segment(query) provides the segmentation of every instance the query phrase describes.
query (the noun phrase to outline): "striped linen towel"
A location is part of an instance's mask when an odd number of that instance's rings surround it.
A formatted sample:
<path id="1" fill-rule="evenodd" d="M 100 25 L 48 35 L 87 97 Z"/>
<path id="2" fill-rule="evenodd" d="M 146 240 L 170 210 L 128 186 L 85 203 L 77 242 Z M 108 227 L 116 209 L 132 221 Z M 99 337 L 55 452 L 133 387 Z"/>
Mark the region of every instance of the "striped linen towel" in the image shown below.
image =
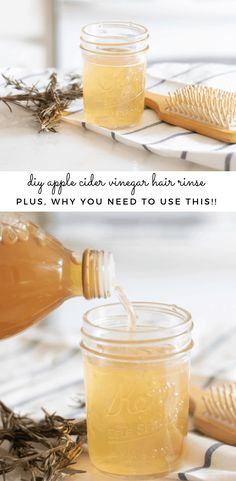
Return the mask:
<path id="1" fill-rule="evenodd" d="M 169 125 L 160 121 L 156 113 L 146 108 L 139 124 L 134 128 L 114 131 L 93 125 L 84 121 L 83 114 L 83 102 L 80 100 L 73 103 L 70 110 L 72 115 L 64 118 L 65 122 L 76 122 L 84 128 L 108 137 L 115 141 L 165 157 L 176 158 L 176 166 L 178 170 L 178 159 L 196 163 L 203 166 L 218 170 L 236 170 L 236 144 L 228 144 L 188 131 L 179 127 Z M 160 63 L 149 66 L 146 84 L 147 89 L 162 94 L 166 94 L 181 86 L 194 83 L 235 91 L 236 81 L 236 66 L 232 65 L 214 63 L 210 64 L 204 63 Z M 29 85 L 37 82 L 37 86 L 44 86 L 53 69 L 49 69 L 42 71 L 31 71 L 19 69 L 9 69 L 3 71 L 10 76 L 24 79 Z M 68 73 L 59 73 L 59 80 L 62 85 L 68 82 Z M 0 94 L 3 93 L 4 82 L 0 80 Z"/>
<path id="2" fill-rule="evenodd" d="M 81 126 L 88 129 L 109 137 L 116 141 L 163 156 L 194 162 L 203 166 L 219 170 L 236 170 L 236 144 L 228 144 L 191 132 L 179 127 L 169 125 L 160 121 L 155 113 L 149 109 L 145 109 L 144 113 L 140 122 L 135 128 L 113 131 L 90 124 L 83 120 L 83 112 L 70 116 L 65 120 L 73 122 L 73 118 L 79 120 Z M 236 66 L 223 64 L 177 63 L 160 63 L 149 66 L 146 84 L 146 88 L 151 91 L 165 95 L 179 87 L 182 87 L 188 84 L 197 84 L 206 85 L 231 91 L 236 91 Z M 178 169 L 178 162 L 176 166 Z"/>
<path id="3" fill-rule="evenodd" d="M 23 413 L 30 413 L 38 417 L 42 414 L 40 410 L 42 406 L 50 412 L 57 412 L 63 416 L 78 417 L 86 415 L 84 409 L 78 408 L 78 399 L 84 399 L 83 373 L 81 352 L 79 348 L 80 328 L 77 321 L 72 325 L 64 322 L 60 324 L 55 315 L 55 319 L 46 320 L 20 335 L 1 342 L 1 351 L 0 355 L 1 367 L 0 374 L 1 400 L 17 411 Z M 236 448 L 198 434 L 194 430 L 190 430 L 186 443 L 182 464 L 178 471 L 167 475 L 164 479 L 172 480 L 203 481 L 236 481 Z M 193 356 L 192 367 L 193 381 L 204 387 L 210 386 L 214 381 L 231 380 L 236 379 L 235 348 L 236 325 L 230 324 L 225 328 L 210 329 L 211 335 L 206 335 L 206 328 L 201 320 L 202 327 L 196 326 L 198 342 Z M 83 455 L 77 464 L 81 469 L 85 469 L 87 473 L 75 478 L 87 481 L 100 481 L 104 480 L 104 475 L 97 472 L 91 464 L 87 455 Z"/>

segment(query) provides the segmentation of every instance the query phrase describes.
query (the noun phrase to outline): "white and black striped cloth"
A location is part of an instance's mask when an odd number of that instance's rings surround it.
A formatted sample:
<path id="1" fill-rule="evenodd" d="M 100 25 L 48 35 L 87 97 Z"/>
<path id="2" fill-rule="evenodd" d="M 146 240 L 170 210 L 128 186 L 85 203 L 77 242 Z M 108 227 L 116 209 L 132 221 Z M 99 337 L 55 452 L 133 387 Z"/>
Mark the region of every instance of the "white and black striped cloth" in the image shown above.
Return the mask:
<path id="1" fill-rule="evenodd" d="M 57 318 L 42 322 L 35 327 L 17 336 L 1 342 L 0 359 L 1 366 L 0 373 L 0 399 L 18 412 L 32 414 L 37 417 L 41 415 L 41 407 L 45 408 L 50 412 L 55 412 L 70 417 L 85 416 L 84 408 L 80 408 L 78 401 L 84 399 L 83 373 L 81 352 L 79 348 L 80 330 L 77 319 L 82 317 L 83 307 L 73 323 L 59 322 Z M 236 447 L 229 446 L 199 434 L 191 430 L 187 438 L 183 461 L 178 471 L 168 475 L 165 479 L 171 480 L 200 481 L 236 481 Z M 198 342 L 193 354 L 192 366 L 193 382 L 206 387 L 217 381 L 236 379 L 235 347 L 236 325 L 230 324 L 224 329 L 218 325 L 214 327 L 196 326 Z M 86 469 L 87 473 L 78 478 L 84 481 L 102 481 L 103 477 L 91 465 L 89 459 L 85 454 L 79 461 L 80 469 Z"/>
<path id="2" fill-rule="evenodd" d="M 145 109 L 140 124 L 135 128 L 113 131 L 89 124 L 83 120 L 83 112 L 71 116 L 66 119 L 68 121 L 78 120 L 81 126 L 99 133 L 106 136 L 110 136 L 113 140 L 141 149 L 151 152 L 158 155 L 181 159 L 214 169 L 227 171 L 232 170 L 236 170 L 236 144 L 228 144 L 191 132 L 179 127 L 169 125 L 159 120 L 156 114 L 149 109 Z M 146 86 L 147 89 L 164 95 L 174 91 L 176 88 L 181 87 L 187 84 L 201 84 L 232 91 L 236 91 L 236 66 L 224 64 L 176 63 L 162 63 L 152 65 L 148 70 Z M 178 168 L 178 162 L 175 167 Z"/>

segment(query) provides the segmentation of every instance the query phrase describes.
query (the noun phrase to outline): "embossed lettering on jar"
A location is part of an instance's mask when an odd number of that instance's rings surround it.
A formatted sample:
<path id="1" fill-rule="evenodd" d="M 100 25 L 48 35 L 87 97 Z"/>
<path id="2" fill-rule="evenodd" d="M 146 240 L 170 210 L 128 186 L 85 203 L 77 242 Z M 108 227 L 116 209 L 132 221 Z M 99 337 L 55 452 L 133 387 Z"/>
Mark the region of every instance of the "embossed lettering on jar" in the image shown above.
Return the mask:
<path id="1" fill-rule="evenodd" d="M 81 35 L 81 45 L 84 60 L 83 81 L 84 107 L 86 121 L 111 129 L 122 128 L 134 125 L 139 121 L 144 108 L 144 92 L 145 82 L 146 52 L 148 48 L 148 32 L 146 28 L 140 25 L 124 22 L 105 22 L 97 24 L 91 24 L 83 27 Z"/>
<path id="2" fill-rule="evenodd" d="M 176 469 L 182 453 L 184 440 L 187 433 L 189 396 L 189 355 L 192 344 L 191 335 L 192 323 L 190 313 L 180 308 L 163 304 L 145 303 L 134 303 L 137 320 L 136 331 L 127 330 L 127 317 L 119 303 L 94 309 L 85 315 L 82 330 L 82 345 L 84 356 L 87 405 L 88 440 L 90 458 L 98 469 L 112 474 L 149 476 L 168 472 Z"/>

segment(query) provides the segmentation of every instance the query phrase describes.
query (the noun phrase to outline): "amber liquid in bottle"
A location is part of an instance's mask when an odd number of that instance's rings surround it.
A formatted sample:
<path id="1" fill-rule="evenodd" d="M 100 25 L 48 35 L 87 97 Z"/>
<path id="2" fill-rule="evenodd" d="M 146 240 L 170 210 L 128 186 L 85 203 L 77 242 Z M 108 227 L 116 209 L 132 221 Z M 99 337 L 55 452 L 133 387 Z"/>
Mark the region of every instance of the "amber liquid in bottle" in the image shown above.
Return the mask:
<path id="1" fill-rule="evenodd" d="M 45 316 L 67 299 L 74 296 L 83 296 L 87 298 L 108 296 L 99 289 L 98 280 L 94 274 L 94 266 L 88 253 L 99 251 L 85 251 L 84 255 L 79 258 L 55 239 L 41 231 L 39 227 L 31 223 L 16 222 L 12 225 L 1 223 L 0 228 L 0 338 L 8 337 L 26 328 Z"/>

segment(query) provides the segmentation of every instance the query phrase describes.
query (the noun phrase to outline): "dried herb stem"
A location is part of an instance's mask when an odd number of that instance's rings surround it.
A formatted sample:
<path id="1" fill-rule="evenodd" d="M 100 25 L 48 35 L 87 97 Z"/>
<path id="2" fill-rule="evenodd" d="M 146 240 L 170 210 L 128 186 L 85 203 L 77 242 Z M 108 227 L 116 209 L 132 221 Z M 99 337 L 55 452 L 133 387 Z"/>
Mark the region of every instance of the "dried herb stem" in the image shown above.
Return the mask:
<path id="1" fill-rule="evenodd" d="M 12 112 L 11 103 L 25 108 L 26 110 L 31 112 L 39 124 L 40 126 L 39 132 L 48 131 L 55 132 L 59 122 L 61 119 L 65 110 L 70 106 L 71 102 L 80 98 L 83 94 L 81 84 L 81 79 L 78 75 L 70 78 L 67 87 L 60 87 L 58 83 L 57 75 L 56 73 L 52 73 L 45 88 L 41 89 L 35 84 L 28 86 L 24 81 L 8 77 L 6 75 L 2 75 L 5 81 L 5 85 L 6 87 L 10 86 L 12 89 L 20 92 L 19 94 L 14 93 L 0 96 L 0 99 Z"/>
<path id="2" fill-rule="evenodd" d="M 83 449 L 83 445 L 86 441 L 86 421 L 77 421 L 73 419 L 66 419 L 55 414 L 49 414 L 44 410 L 44 418 L 38 422 L 27 416 L 21 416 L 15 413 L 0 401 L 0 420 L 2 427 L 0 430 L 0 445 L 5 446 L 5 441 L 8 441 L 8 448 L 6 454 L 0 458 L 0 475 L 5 479 L 7 473 L 13 472 L 17 469 L 22 473 L 21 478 L 23 480 L 26 473 L 30 481 L 57 481 L 63 478 L 64 475 L 71 475 L 84 472 L 80 470 L 76 470 L 71 467 L 76 461 Z"/>

